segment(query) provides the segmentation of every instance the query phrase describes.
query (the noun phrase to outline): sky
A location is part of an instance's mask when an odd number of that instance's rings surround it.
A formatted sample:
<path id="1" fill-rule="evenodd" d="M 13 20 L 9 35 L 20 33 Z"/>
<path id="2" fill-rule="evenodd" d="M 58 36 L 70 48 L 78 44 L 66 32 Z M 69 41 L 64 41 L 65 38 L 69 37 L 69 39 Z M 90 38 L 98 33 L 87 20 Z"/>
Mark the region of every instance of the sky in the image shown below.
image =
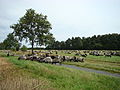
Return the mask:
<path id="1" fill-rule="evenodd" d="M 35 10 L 37 13 L 41 13 L 48 16 L 48 20 L 52 25 L 52 29 L 51 31 L 56 39 L 56 40 L 63 41 L 67 40 L 68 38 L 75 37 L 90 37 L 94 35 L 100 35 L 112 33 L 119 33 L 120 35 L 120 0 L 0 0 L 0 42 L 2 42 L 7 36 L 7 35 L 13 31 L 14 30 L 10 29 L 10 25 L 15 24 L 18 22 L 19 18 L 23 16 L 25 14 L 26 10 L 31 8 Z"/>

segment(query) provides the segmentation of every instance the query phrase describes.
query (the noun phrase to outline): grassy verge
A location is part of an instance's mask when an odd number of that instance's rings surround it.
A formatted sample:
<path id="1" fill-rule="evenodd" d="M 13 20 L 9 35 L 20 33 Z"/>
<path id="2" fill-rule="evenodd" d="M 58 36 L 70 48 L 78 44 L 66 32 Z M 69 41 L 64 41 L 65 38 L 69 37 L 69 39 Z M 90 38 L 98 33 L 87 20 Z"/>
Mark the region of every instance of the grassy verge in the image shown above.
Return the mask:
<path id="1" fill-rule="evenodd" d="M 119 87 L 120 79 L 120 78 L 118 78 L 102 75 L 97 74 L 93 73 L 86 72 L 73 69 L 67 68 L 60 66 L 53 65 L 49 64 L 40 63 L 33 61 L 27 61 L 23 60 L 19 61 L 18 62 L 17 57 L 7 57 L 8 61 L 14 64 L 18 69 L 22 70 L 22 72 L 25 72 L 22 77 L 24 77 L 26 75 L 31 76 L 36 79 L 42 80 L 43 82 L 46 81 L 48 85 L 51 89 L 50 90 L 81 90 L 119 90 L 120 86 Z M 33 82 L 29 82 L 29 80 L 28 79 L 28 82 L 31 83 Z M 49 90 L 48 87 L 47 90 Z M 29 79 L 29 77 L 27 78 Z M 39 85 L 38 87 L 40 87 Z M 44 88 L 43 90 L 45 90 Z"/>

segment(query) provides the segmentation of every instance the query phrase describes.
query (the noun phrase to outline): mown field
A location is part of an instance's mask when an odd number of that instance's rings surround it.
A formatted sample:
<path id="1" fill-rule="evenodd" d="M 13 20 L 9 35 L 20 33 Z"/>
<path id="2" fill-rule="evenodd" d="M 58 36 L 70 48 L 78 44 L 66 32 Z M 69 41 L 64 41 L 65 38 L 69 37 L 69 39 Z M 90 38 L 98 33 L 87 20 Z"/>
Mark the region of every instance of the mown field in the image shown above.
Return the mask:
<path id="1" fill-rule="evenodd" d="M 120 80 L 120 78 L 107 76 L 108 75 L 104 75 L 93 73 L 77 70 L 54 65 L 42 63 L 40 63 L 33 61 L 21 60 L 17 60 L 18 57 L 13 56 L 7 57 L 2 54 L 4 53 L 0 53 L 2 57 L 0 58 L 3 58 L 2 61 L 4 61 L 7 63 L 4 65 L 0 64 L 1 65 L 0 77 L 0 90 L 119 90 L 120 88 L 120 84 L 119 86 Z M 85 59 L 93 58 L 94 57 L 90 56 Z M 83 63 L 81 64 L 83 64 L 87 62 L 87 61 Z M 0 59 L 0 63 L 1 63 L 1 61 Z M 5 66 L 6 65 L 8 66 Z"/>

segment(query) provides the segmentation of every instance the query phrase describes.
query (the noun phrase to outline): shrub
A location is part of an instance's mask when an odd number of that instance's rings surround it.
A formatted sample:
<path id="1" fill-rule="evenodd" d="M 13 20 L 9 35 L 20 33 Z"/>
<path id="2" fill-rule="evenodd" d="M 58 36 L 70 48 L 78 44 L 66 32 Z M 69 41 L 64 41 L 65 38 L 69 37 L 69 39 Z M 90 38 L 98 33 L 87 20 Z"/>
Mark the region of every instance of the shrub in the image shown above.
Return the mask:
<path id="1" fill-rule="evenodd" d="M 27 51 L 27 48 L 24 44 L 21 48 L 21 51 Z"/>

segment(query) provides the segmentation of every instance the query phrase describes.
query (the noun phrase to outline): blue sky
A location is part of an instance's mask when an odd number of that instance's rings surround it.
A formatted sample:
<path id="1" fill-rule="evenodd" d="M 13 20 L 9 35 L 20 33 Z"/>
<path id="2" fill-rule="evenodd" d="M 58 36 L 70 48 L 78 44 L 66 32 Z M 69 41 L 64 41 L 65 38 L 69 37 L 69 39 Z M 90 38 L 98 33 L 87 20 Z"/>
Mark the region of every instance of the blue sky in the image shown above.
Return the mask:
<path id="1" fill-rule="evenodd" d="M 11 31 L 12 33 L 12 29 L 8 28 L 10 27 L 10 25 L 17 23 L 20 17 L 21 17 L 25 14 L 26 10 L 27 9 L 31 8 L 35 9 L 37 13 L 41 13 L 48 16 L 48 19 L 52 25 L 52 29 L 53 28 L 51 31 L 56 39 L 60 41 L 65 40 L 72 37 L 78 37 L 76 36 L 82 37 L 86 37 L 95 35 L 99 35 L 111 33 L 120 33 L 120 0 L 0 0 L 0 42 L 2 42 Z"/>

